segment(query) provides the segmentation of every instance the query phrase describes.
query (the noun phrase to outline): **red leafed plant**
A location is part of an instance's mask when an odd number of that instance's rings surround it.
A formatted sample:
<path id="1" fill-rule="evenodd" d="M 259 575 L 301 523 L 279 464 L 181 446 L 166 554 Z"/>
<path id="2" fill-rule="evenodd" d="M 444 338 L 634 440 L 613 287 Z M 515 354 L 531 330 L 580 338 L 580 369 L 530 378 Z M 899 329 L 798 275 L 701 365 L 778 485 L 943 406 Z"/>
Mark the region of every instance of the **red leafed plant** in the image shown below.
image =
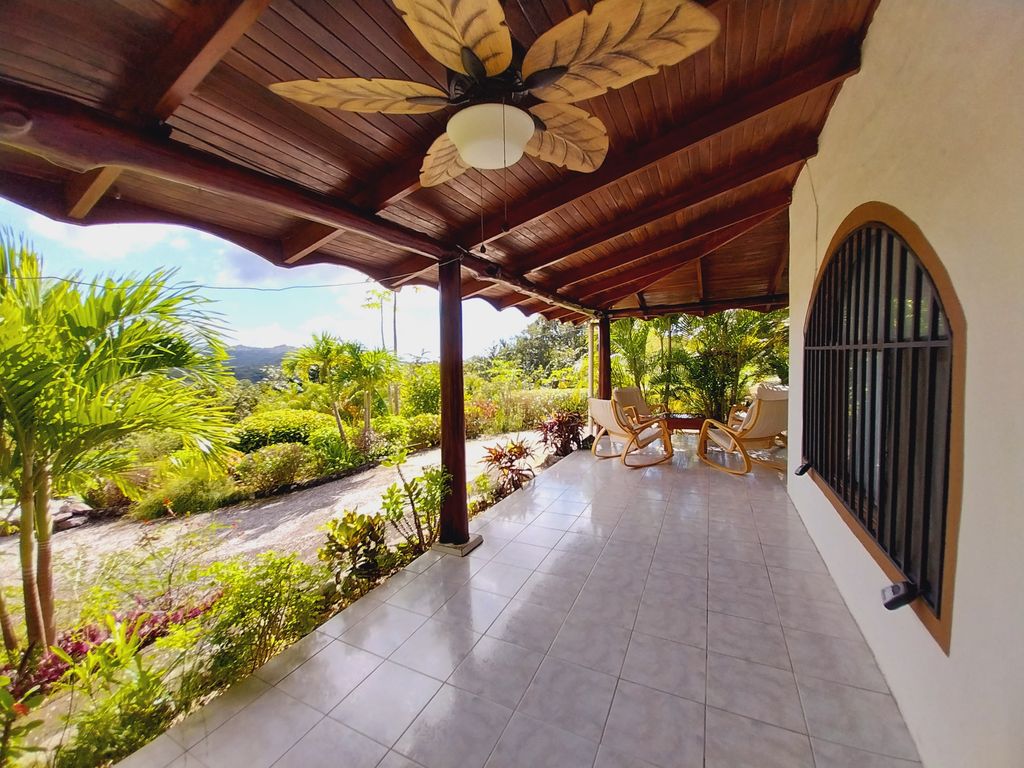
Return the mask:
<path id="1" fill-rule="evenodd" d="M 485 447 L 486 454 L 483 460 L 485 464 L 496 472 L 497 476 L 495 494 L 498 498 L 502 498 L 523 487 L 528 481 L 534 477 L 534 472 L 528 463 L 534 454 L 532 447 L 524 440 L 511 440 L 489 447 Z"/>
<path id="2" fill-rule="evenodd" d="M 563 457 L 582 446 L 584 422 L 583 414 L 573 411 L 563 411 L 554 413 L 539 425 L 539 429 L 542 435 L 541 442 L 553 451 L 556 456 Z"/>

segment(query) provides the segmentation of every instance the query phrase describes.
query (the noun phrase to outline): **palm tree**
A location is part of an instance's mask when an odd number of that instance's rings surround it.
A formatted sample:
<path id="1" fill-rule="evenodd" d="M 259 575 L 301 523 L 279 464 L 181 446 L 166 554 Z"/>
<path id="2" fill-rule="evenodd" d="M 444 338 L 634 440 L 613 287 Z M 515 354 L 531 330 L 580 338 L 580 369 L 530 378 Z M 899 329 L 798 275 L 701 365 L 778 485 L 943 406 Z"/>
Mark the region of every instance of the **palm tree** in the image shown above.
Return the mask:
<path id="1" fill-rule="evenodd" d="M 348 374 L 348 378 L 351 383 L 354 395 L 361 394 L 363 399 L 364 421 L 364 431 L 367 435 L 371 429 L 371 418 L 372 404 L 375 397 L 380 397 L 382 392 L 387 392 L 389 385 L 399 376 L 399 368 L 396 358 L 391 352 L 382 349 L 374 350 L 361 349 L 353 359 L 353 365 Z"/>
<path id="2" fill-rule="evenodd" d="M 788 315 L 787 310 L 765 313 L 748 310 L 728 310 L 702 318 L 685 316 L 678 321 L 684 336 L 688 337 L 684 348 L 678 356 L 678 363 L 681 370 L 684 392 L 705 416 L 722 420 L 731 406 L 740 400 L 755 377 L 780 374 L 777 358 L 787 356 L 786 346 Z"/>
<path id="3" fill-rule="evenodd" d="M 202 460 L 215 463 L 223 457 L 232 435 L 227 413 L 203 393 L 206 388 L 219 386 L 229 376 L 223 364 L 226 355 L 215 319 L 194 287 L 168 284 L 173 273 L 159 271 L 145 277 L 109 278 L 96 286 L 81 282 L 77 276 L 64 280 L 45 278 L 40 257 L 27 244 L 4 232 L 0 242 L 0 480 L 16 491 L 20 510 L 20 554 L 28 643 L 50 646 L 56 638 L 51 548 L 52 520 L 48 510 L 51 493 L 72 489 L 89 477 L 117 475 L 133 467 L 134 457 L 123 441 L 130 435 L 151 430 L 172 431 Z"/>
<path id="4" fill-rule="evenodd" d="M 610 332 L 612 349 L 617 351 L 623 360 L 634 385 L 644 393 L 644 382 L 649 372 L 649 363 L 647 355 L 647 345 L 650 327 L 646 321 L 633 318 L 627 318 L 616 321 L 611 324 Z"/>
<path id="5" fill-rule="evenodd" d="M 346 441 L 341 413 L 341 405 L 350 396 L 351 372 L 355 366 L 355 361 L 364 350 L 357 342 L 346 342 L 328 334 L 322 333 L 314 336 L 312 343 L 288 354 L 282 362 L 282 368 L 287 375 L 296 376 L 303 381 L 322 385 L 328 394 L 331 410 L 335 419 L 340 439 L 344 445 Z"/>

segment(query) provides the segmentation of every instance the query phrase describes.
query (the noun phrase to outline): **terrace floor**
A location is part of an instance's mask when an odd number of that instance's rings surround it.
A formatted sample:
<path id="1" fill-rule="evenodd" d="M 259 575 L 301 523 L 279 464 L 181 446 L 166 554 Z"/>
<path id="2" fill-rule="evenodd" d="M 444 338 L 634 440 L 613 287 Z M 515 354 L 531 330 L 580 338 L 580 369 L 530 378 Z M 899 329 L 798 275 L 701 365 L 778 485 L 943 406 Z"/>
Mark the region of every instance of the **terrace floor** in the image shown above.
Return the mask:
<path id="1" fill-rule="evenodd" d="M 465 559 L 427 554 L 241 683 L 120 765 L 160 768 L 239 768 L 343 766 L 347 768 L 647 768 L 746 768 L 909 768 L 917 764 L 917 751 L 870 651 L 787 496 L 779 475 L 761 468 L 745 478 L 724 475 L 697 463 L 689 435 L 671 463 L 636 471 L 580 451 L 543 473 L 530 489 L 515 494 L 472 521 L 485 543 Z"/>

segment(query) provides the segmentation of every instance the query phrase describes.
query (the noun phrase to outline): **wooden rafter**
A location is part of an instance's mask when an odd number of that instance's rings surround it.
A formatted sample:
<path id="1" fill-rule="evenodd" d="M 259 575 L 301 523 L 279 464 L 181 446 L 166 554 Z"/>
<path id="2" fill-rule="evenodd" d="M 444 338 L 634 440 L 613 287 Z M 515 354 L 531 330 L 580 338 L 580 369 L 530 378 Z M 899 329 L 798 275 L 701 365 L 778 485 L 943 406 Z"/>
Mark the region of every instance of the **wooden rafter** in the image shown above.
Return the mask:
<path id="1" fill-rule="evenodd" d="M 774 294 L 742 297 L 666 305 L 646 306 L 646 316 L 653 316 L 682 313 L 687 314 L 705 314 L 732 308 L 754 308 L 764 306 L 768 308 L 774 308 L 788 305 L 789 299 L 788 294 Z M 609 310 L 608 315 L 613 318 L 630 317 L 637 317 L 641 316 L 639 309 L 623 308 Z"/>
<path id="2" fill-rule="evenodd" d="M 337 238 L 345 230 L 317 222 L 309 222 L 298 227 L 282 239 L 282 246 L 285 256 L 285 262 L 289 264 L 296 263 L 325 244 Z"/>
<path id="3" fill-rule="evenodd" d="M 205 2 L 197 5 L 194 16 L 179 25 L 171 41 L 146 69 L 146 78 L 141 82 L 132 82 L 127 89 L 128 111 L 140 113 L 144 119 L 164 120 L 172 114 L 255 21 L 271 0 L 231 0 L 226 3 Z M 103 166 L 83 173 L 69 181 L 66 187 L 67 215 L 73 219 L 84 219 L 119 177 L 122 170 L 119 166 Z"/>
<path id="4" fill-rule="evenodd" d="M 683 126 L 641 146 L 632 148 L 606 160 L 602 167 L 594 173 L 568 176 L 551 190 L 509 210 L 506 223 L 511 231 L 624 178 L 653 166 L 663 159 L 688 149 L 759 117 L 767 112 L 819 89 L 837 84 L 856 73 L 860 66 L 860 39 L 851 39 L 835 48 L 836 52 L 792 71 L 775 81 L 732 98 L 689 121 Z M 494 240 L 504 235 L 506 220 L 495 220 L 485 226 L 482 238 L 477 225 L 468 228 L 455 238 L 467 247 Z"/>
<path id="5" fill-rule="evenodd" d="M 804 161 L 817 152 L 817 142 L 814 136 L 802 140 L 770 149 L 754 159 L 746 159 L 727 169 L 719 171 L 702 181 L 688 184 L 676 194 L 665 196 L 628 214 L 616 218 L 602 226 L 588 229 L 576 237 L 518 260 L 521 272 L 525 273 L 549 267 L 574 254 L 597 246 L 693 206 L 701 204 L 755 182 L 760 181 Z"/>
<path id="6" fill-rule="evenodd" d="M 704 294 L 704 260 L 702 256 L 696 260 L 696 281 L 698 297 L 699 301 L 703 302 L 705 297 Z"/>
<path id="7" fill-rule="evenodd" d="M 81 173 L 69 180 L 65 186 L 66 212 L 70 219 L 83 220 L 109 189 L 120 174 L 121 169 L 113 166 L 103 166 Z"/>
<path id="8" fill-rule="evenodd" d="M 678 230 L 667 232 L 631 247 L 626 248 L 610 257 L 587 263 L 548 276 L 545 284 L 567 287 L 664 251 L 681 247 L 719 231 L 735 227 L 748 220 L 760 217 L 767 213 L 774 213 L 788 206 L 792 194 L 787 190 L 763 196 L 746 202 L 733 208 L 693 221 Z"/>
<path id="9" fill-rule="evenodd" d="M 673 250 L 620 273 L 616 273 L 579 287 L 573 294 L 592 305 L 609 306 L 629 295 L 643 290 L 663 277 L 742 236 L 777 214 L 777 210 L 767 211 L 709 235 L 679 251 Z"/>
<path id="10" fill-rule="evenodd" d="M 462 252 L 429 236 L 361 210 L 346 202 L 312 192 L 293 183 L 255 172 L 216 156 L 128 127 L 73 101 L 7 83 L 0 83 L 0 100 L 8 103 L 2 120 L 28 124 L 27 130 L 9 131 L 0 123 L 0 142 L 56 161 L 62 165 L 90 170 L 102 166 L 114 165 L 178 184 L 208 190 L 289 215 L 344 229 L 439 262 L 458 257 L 463 266 L 486 278 L 507 284 L 523 293 L 588 314 L 591 309 L 521 277 L 504 272 L 499 266 L 470 253 Z"/>
<path id="11" fill-rule="evenodd" d="M 153 66 L 148 88 L 135 85 L 138 96 L 135 102 L 136 109 L 145 116 L 165 120 L 177 109 L 255 22 L 271 0 L 231 0 L 219 3 L 205 1 L 196 5 L 196 17 L 181 24 L 170 43 L 157 56 Z"/>
<path id="12" fill-rule="evenodd" d="M 770 280 L 768 290 L 768 294 L 775 294 L 778 290 L 783 275 L 789 262 L 788 246 L 784 244 L 782 248 Z"/>
<path id="13" fill-rule="evenodd" d="M 462 299 L 467 299 L 472 298 L 494 287 L 494 283 L 486 280 L 472 279 L 466 280 L 464 279 L 462 285 Z"/>

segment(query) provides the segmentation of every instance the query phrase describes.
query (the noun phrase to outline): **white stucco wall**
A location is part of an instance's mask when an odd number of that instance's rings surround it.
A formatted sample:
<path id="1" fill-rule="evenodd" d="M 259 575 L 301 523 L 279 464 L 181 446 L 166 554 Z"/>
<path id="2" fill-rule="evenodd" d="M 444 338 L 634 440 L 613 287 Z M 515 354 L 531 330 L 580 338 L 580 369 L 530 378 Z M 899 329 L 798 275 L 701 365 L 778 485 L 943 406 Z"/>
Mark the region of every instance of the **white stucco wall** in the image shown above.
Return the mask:
<path id="1" fill-rule="evenodd" d="M 791 209 L 792 401 L 790 421 L 791 470 L 799 463 L 801 434 L 802 330 L 815 274 L 831 238 L 847 214 L 862 202 L 881 201 L 899 208 L 919 226 L 947 268 L 968 322 L 963 497 L 950 654 L 947 658 L 910 609 L 886 612 L 878 596 L 887 579 L 809 478 L 789 477 L 791 496 L 873 650 L 906 719 L 927 768 L 1021 768 L 1024 764 L 1024 441 L 1024 223 L 1024 1 L 1015 0 L 882 0 L 867 38 L 862 71 L 844 85 L 822 134 L 819 154 L 799 176 Z"/>

